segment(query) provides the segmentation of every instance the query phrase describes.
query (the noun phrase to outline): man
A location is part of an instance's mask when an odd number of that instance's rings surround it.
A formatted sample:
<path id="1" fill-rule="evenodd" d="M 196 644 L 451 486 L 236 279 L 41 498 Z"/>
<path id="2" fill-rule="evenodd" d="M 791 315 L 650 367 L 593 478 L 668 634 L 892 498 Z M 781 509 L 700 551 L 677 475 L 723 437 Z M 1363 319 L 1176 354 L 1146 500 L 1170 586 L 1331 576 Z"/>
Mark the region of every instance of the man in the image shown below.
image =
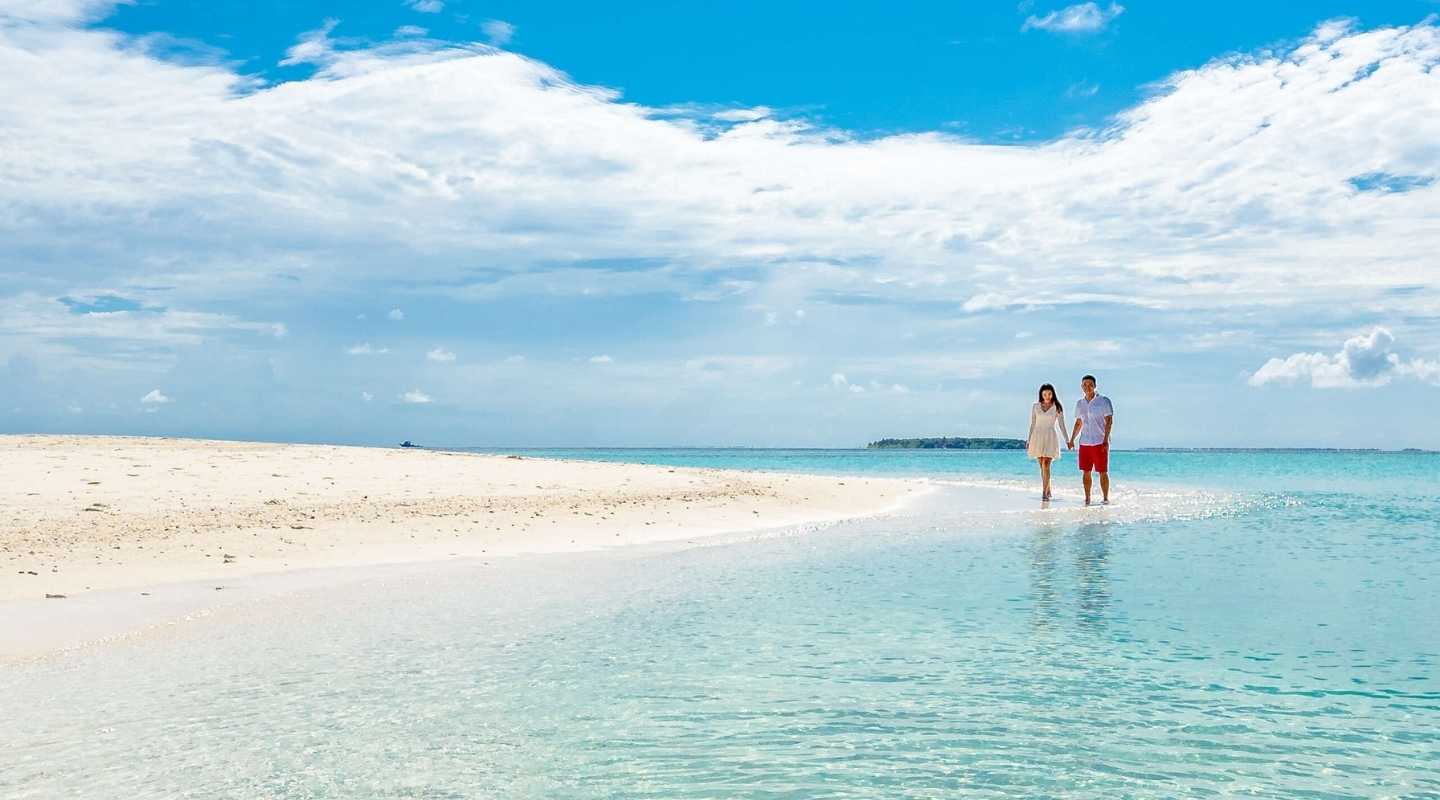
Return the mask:
<path id="1" fill-rule="evenodd" d="M 1080 438 L 1079 466 L 1083 473 L 1083 482 L 1086 506 L 1091 505 L 1092 489 L 1092 471 L 1099 473 L 1103 503 L 1109 503 L 1108 453 L 1113 421 L 1113 406 L 1109 398 L 1096 393 L 1097 382 L 1094 376 L 1087 375 L 1082 378 L 1081 390 L 1084 396 L 1076 401 L 1073 430 L 1068 441 L 1068 448 L 1074 449 L 1076 436 Z"/>

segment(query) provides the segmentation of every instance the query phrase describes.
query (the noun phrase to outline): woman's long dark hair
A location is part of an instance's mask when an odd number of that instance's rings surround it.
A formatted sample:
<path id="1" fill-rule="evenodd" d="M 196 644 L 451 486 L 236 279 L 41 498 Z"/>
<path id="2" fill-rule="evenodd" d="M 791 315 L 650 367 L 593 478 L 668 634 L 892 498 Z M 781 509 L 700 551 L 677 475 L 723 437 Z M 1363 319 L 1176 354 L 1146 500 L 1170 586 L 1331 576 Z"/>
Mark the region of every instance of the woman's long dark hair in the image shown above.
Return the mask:
<path id="1" fill-rule="evenodd" d="M 1042 407 L 1044 406 L 1043 394 L 1047 389 L 1052 393 L 1053 407 L 1059 409 L 1063 409 L 1060 399 L 1052 384 L 1046 383 L 1040 386 L 1037 394 L 1037 398 Z"/>

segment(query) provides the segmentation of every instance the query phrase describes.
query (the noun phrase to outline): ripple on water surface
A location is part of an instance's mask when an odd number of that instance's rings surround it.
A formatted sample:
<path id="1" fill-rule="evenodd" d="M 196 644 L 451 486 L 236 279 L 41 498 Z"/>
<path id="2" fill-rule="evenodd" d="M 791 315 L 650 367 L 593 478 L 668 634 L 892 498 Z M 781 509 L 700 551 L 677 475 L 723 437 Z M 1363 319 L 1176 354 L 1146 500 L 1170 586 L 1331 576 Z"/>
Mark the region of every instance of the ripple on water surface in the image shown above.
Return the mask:
<path id="1" fill-rule="evenodd" d="M 175 638 L 120 646 L 0 671 L 7 712 L 0 721 L 0 795 L 7 797 L 864 797 L 1207 796 L 1420 797 L 1440 794 L 1440 690 L 1435 580 L 1440 557 L 1434 508 L 1382 510 L 1393 498 L 1296 494 L 1224 500 L 1218 512 L 1126 518 L 1026 515 L 972 529 L 958 513 L 844 525 L 819 533 L 667 553 L 627 552 L 449 568 L 294 597 L 215 620 Z"/>

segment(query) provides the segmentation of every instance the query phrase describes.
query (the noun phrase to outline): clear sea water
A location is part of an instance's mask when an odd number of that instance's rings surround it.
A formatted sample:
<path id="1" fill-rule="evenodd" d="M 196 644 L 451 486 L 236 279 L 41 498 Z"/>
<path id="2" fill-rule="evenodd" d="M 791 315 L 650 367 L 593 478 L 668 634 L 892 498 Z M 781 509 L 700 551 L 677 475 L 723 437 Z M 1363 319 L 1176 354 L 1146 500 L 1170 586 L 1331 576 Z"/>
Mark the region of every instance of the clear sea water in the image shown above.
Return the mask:
<path id="1" fill-rule="evenodd" d="M 192 623 L 169 634 L 0 669 L 0 798 L 441 798 L 1440 797 L 1440 454 L 1114 453 L 1116 508 L 974 518 L 939 495 L 915 512 L 807 532 L 684 549 L 633 550 L 388 572 L 323 592 L 303 593 Z M 1029 483 L 1031 466 L 1016 452 L 566 451 L 568 457 L 773 470 L 941 477 L 954 482 Z M 1056 469 L 1060 488 L 1073 492 L 1073 460 Z"/>

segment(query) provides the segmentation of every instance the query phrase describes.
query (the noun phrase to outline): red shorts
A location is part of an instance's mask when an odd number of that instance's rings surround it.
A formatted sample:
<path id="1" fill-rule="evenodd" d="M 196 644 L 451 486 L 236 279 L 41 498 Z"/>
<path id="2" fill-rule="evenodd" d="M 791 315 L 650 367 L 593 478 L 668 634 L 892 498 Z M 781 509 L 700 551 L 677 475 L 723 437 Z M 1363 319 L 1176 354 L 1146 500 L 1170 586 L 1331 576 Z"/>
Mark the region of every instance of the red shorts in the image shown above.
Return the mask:
<path id="1" fill-rule="evenodd" d="M 1093 470 L 1102 473 L 1108 473 L 1108 444 L 1088 445 L 1081 444 L 1079 448 L 1078 462 L 1080 470 L 1088 472 Z"/>

